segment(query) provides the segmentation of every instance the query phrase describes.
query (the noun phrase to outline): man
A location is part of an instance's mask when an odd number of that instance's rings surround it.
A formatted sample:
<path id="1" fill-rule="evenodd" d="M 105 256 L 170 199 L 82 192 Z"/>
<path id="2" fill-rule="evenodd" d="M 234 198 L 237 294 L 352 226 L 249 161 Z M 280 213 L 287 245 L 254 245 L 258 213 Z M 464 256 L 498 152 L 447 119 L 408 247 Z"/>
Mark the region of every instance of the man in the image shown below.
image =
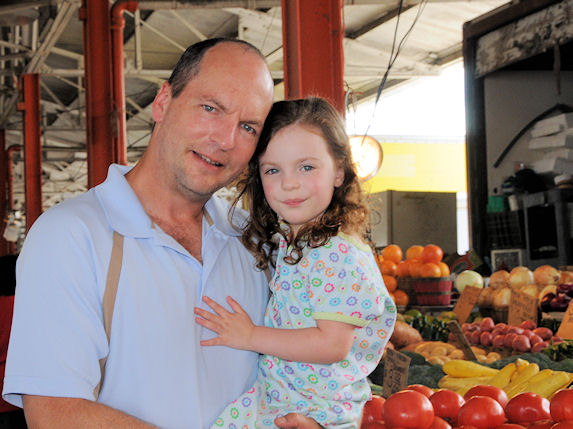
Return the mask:
<path id="1" fill-rule="evenodd" d="M 184 53 L 168 82 L 162 86 L 153 103 L 152 113 L 156 124 L 147 150 L 134 169 L 112 165 L 105 182 L 79 197 L 60 204 L 41 215 L 28 234 L 17 267 L 18 282 L 13 325 L 5 379 L 4 398 L 17 405 L 23 405 L 30 428 L 46 427 L 207 428 L 226 405 L 249 387 L 256 375 L 256 354 L 227 348 L 201 348 L 199 341 L 212 335 L 194 322 L 192 307 L 200 305 L 203 293 L 223 303 L 225 297 L 232 294 L 260 325 L 267 298 L 265 274 L 254 270 L 254 258 L 241 246 L 237 232 L 228 223 L 228 207 L 212 194 L 235 179 L 250 159 L 273 99 L 273 83 L 264 59 L 256 48 L 244 42 L 216 39 L 193 45 Z M 104 328 L 102 306 L 114 232 L 124 237 L 122 263 L 109 343 Z M 282 427 L 317 427 L 315 422 L 295 414 L 276 422 Z M 102 377 L 98 360 L 108 357 L 99 396 L 93 392 Z"/>

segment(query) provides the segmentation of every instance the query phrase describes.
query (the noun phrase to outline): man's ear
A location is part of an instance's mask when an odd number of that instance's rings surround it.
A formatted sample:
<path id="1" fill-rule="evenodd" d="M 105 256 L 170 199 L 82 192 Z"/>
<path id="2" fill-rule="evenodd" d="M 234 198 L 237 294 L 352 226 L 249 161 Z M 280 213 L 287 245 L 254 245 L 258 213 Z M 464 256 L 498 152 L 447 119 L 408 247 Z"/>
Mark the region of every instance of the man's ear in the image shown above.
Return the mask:
<path id="1" fill-rule="evenodd" d="M 171 87 L 168 82 L 164 82 L 161 87 L 154 100 L 152 104 L 152 116 L 156 123 L 161 122 L 165 112 L 171 100 Z"/>
<path id="2" fill-rule="evenodd" d="M 343 184 L 345 175 L 344 176 L 344 171 L 342 167 L 343 166 L 339 166 L 337 170 L 337 172 L 335 178 L 334 186 L 337 187 L 341 186 Z"/>

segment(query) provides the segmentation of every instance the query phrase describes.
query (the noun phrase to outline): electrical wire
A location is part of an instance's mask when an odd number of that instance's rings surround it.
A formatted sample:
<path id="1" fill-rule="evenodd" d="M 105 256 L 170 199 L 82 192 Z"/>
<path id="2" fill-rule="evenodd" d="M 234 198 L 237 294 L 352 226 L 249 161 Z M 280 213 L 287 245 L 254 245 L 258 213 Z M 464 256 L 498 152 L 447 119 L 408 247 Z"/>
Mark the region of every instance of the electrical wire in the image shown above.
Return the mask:
<path id="1" fill-rule="evenodd" d="M 421 0 L 418 6 L 417 12 L 412 23 L 396 47 L 397 35 L 403 8 L 404 1 L 400 0 L 398 10 L 394 32 L 391 51 L 387 68 L 378 87 L 374 106 L 371 118 L 363 137 L 366 137 L 374 119 L 377 106 L 391 69 L 399 55 L 402 47 L 418 21 L 428 1 L 429 0 Z"/>

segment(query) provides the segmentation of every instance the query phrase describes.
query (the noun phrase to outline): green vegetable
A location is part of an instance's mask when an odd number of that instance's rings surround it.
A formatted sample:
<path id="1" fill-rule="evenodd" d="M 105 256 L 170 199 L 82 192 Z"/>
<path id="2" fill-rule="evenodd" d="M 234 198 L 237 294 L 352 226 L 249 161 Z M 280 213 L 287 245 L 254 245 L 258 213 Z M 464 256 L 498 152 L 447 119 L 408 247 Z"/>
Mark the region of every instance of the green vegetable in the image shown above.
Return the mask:
<path id="1" fill-rule="evenodd" d="M 527 353 L 516 355 L 501 359 L 489 364 L 482 364 L 496 369 L 500 369 L 510 363 L 515 361 L 519 358 L 529 362 L 538 364 L 540 370 L 549 369 L 556 371 L 564 371 L 573 373 L 573 359 L 565 359 L 558 362 L 554 361 L 549 355 L 543 352 L 544 353 Z"/>
<path id="2" fill-rule="evenodd" d="M 432 317 L 427 315 L 420 314 L 416 316 L 411 315 L 404 320 L 418 331 L 424 340 L 429 341 L 440 341 L 447 342 L 448 340 L 449 330 L 447 325 L 448 321 Z"/>
<path id="3" fill-rule="evenodd" d="M 411 358 L 410 363 L 407 382 L 408 385 L 415 384 L 422 384 L 432 388 L 438 388 L 438 382 L 445 374 L 442 370 L 442 366 L 428 363 L 422 355 L 414 352 L 402 351 L 400 352 Z M 369 375 L 370 382 L 381 387 L 383 385 L 384 361 L 381 361 L 376 369 Z"/>
<path id="4" fill-rule="evenodd" d="M 551 344 L 542 352 L 555 361 L 560 361 L 569 359 L 573 359 L 573 340 L 564 340 L 564 342 L 556 344 Z"/>

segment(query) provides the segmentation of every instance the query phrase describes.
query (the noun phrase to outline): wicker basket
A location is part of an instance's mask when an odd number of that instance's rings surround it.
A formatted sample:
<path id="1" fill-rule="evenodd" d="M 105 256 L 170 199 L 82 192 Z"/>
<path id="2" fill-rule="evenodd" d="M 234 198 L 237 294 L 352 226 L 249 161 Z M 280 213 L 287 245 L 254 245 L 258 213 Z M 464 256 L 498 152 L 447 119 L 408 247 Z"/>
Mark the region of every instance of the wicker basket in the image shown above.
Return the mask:
<path id="1" fill-rule="evenodd" d="M 414 295 L 416 298 L 417 305 L 440 306 L 445 306 L 450 305 L 451 301 L 452 280 L 447 277 L 442 277 L 438 278 L 416 278 L 413 282 Z"/>

